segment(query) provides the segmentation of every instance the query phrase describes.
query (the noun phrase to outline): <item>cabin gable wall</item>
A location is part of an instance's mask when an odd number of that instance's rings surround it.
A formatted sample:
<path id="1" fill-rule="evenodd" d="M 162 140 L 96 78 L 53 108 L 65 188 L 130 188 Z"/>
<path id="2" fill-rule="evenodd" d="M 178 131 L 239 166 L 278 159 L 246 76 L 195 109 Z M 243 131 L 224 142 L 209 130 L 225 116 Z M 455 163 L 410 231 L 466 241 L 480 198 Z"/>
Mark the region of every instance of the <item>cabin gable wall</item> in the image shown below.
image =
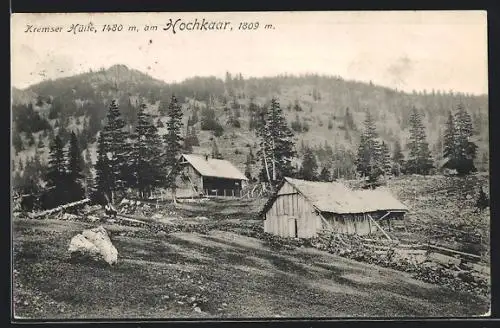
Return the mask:
<path id="1" fill-rule="evenodd" d="M 316 236 L 318 232 L 322 229 L 322 224 L 320 216 L 315 213 L 315 209 L 305 197 L 299 193 L 287 182 L 277 191 L 277 197 L 272 205 L 265 214 L 264 227 L 264 231 L 284 237 L 310 238 Z"/>

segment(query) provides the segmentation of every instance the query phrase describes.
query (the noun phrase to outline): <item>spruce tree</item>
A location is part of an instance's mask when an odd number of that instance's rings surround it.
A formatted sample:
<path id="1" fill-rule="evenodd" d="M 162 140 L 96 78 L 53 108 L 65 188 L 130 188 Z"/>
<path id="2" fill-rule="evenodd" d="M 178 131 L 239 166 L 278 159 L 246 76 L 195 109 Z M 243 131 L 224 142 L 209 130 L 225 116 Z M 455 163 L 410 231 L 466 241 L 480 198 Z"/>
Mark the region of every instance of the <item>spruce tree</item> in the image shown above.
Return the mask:
<path id="1" fill-rule="evenodd" d="M 260 176 L 273 183 L 277 182 L 286 176 L 291 176 L 293 173 L 293 167 L 291 163 L 292 159 L 296 154 L 294 147 L 293 134 L 288 126 L 281 108 L 277 99 L 273 98 L 266 114 L 262 119 L 259 125 L 258 135 L 260 139 L 260 149 L 257 157 L 262 158 L 262 168 Z"/>
<path id="2" fill-rule="evenodd" d="M 317 172 L 318 166 L 315 154 L 314 154 L 312 149 L 308 147 L 309 148 L 306 148 L 301 167 L 299 173 L 300 178 L 306 180 L 314 181 L 318 180 Z"/>
<path id="3" fill-rule="evenodd" d="M 393 163 L 392 172 L 395 176 L 399 176 L 401 174 L 405 164 L 404 161 L 404 154 L 403 156 L 401 145 L 399 141 L 394 142 L 394 146 L 392 158 Z"/>
<path id="4" fill-rule="evenodd" d="M 456 147 L 455 154 L 456 155 L 455 162 L 455 167 L 459 175 L 463 175 L 478 171 L 473 163 L 477 155 L 477 145 L 469 140 L 473 135 L 473 128 L 471 118 L 469 114 L 466 110 L 463 104 L 459 104 L 455 116 L 456 128 L 455 143 Z"/>
<path id="5" fill-rule="evenodd" d="M 345 129 L 349 129 L 353 130 L 355 128 L 353 118 L 351 113 L 350 112 L 349 107 L 347 107 L 345 112 L 344 119 L 344 125 Z"/>
<path id="6" fill-rule="evenodd" d="M 72 201 L 76 201 L 82 199 L 84 195 L 84 191 L 82 185 L 83 173 L 82 175 L 83 168 L 82 164 L 83 160 L 80 149 L 78 145 L 78 140 L 75 133 L 73 131 L 71 134 L 69 147 L 68 152 L 67 174 L 68 180 L 69 197 L 70 197 Z"/>
<path id="7" fill-rule="evenodd" d="M 196 128 L 193 126 L 190 131 L 190 135 L 191 143 L 192 146 L 200 146 L 199 140 L 197 135 Z"/>
<path id="8" fill-rule="evenodd" d="M 50 190 L 51 200 L 44 206 L 47 208 L 55 207 L 66 202 L 68 194 L 67 192 L 67 173 L 63 145 L 59 136 L 57 135 L 51 144 L 50 149 L 47 173 L 46 174 L 45 179 Z"/>
<path id="9" fill-rule="evenodd" d="M 191 130 L 189 124 L 186 128 L 186 135 L 183 142 L 183 152 L 188 153 L 192 153 L 193 149 L 192 140 Z"/>
<path id="10" fill-rule="evenodd" d="M 457 147 L 455 142 L 457 133 L 456 129 L 453 115 L 450 110 L 448 114 L 448 119 L 446 123 L 444 138 L 443 156 L 448 160 L 448 164 L 452 164 L 456 160 L 457 156 Z M 452 167 L 455 165 L 451 165 Z"/>
<path id="11" fill-rule="evenodd" d="M 174 203 L 176 203 L 175 190 L 176 192 L 176 179 L 180 171 L 180 167 L 178 164 L 178 159 L 181 153 L 183 142 L 183 138 L 181 135 L 181 130 L 183 125 L 182 120 L 183 115 L 181 107 L 178 103 L 176 98 L 173 94 L 168 108 L 168 112 L 167 133 L 164 137 L 165 148 L 165 166 L 167 170 L 167 174 L 166 183 L 167 187 L 171 189 L 173 197 Z"/>
<path id="12" fill-rule="evenodd" d="M 250 155 L 251 154 L 248 154 L 246 159 L 245 166 L 245 173 L 244 173 L 247 178 L 247 179 L 251 180 L 252 178 L 252 171 L 251 169 L 252 159 Z"/>
<path id="13" fill-rule="evenodd" d="M 321 170 L 319 177 L 319 180 L 322 181 L 327 182 L 331 182 L 331 174 L 329 169 L 328 166 L 325 165 Z"/>
<path id="14" fill-rule="evenodd" d="M 111 201 L 114 202 L 114 193 L 123 188 L 129 167 L 128 156 L 127 134 L 124 130 L 125 124 L 115 100 L 112 100 L 109 107 L 107 115 L 107 121 L 101 134 L 103 139 L 103 151 L 107 154 L 109 162 L 111 173 L 109 180 L 109 189 L 111 196 Z"/>
<path id="15" fill-rule="evenodd" d="M 433 167 L 431 153 L 426 138 L 425 129 L 422 122 L 422 118 L 417 109 L 413 106 L 410 116 L 410 136 L 408 146 L 410 153 L 409 153 L 405 171 L 411 174 L 412 173 L 427 175 Z"/>
<path id="16" fill-rule="evenodd" d="M 212 143 L 212 152 L 211 157 L 215 159 L 223 159 L 222 155 L 219 151 L 218 146 L 215 140 L 215 138 Z"/>
<path id="17" fill-rule="evenodd" d="M 475 206 L 477 209 L 477 210 L 481 212 L 488 207 L 490 202 L 489 198 L 481 187 L 478 196 L 478 197 L 476 200 Z"/>
<path id="18" fill-rule="evenodd" d="M 154 187 L 158 186 L 162 178 L 161 154 L 162 146 L 161 139 L 150 115 L 146 113 L 146 104 L 141 104 L 137 113 L 137 124 L 132 139 L 131 161 L 132 165 L 131 176 L 130 186 L 137 188 L 142 197 L 147 196 Z"/>
<path id="19" fill-rule="evenodd" d="M 390 174 L 392 169 L 390 152 L 388 147 L 386 143 L 383 141 L 381 145 L 381 160 L 382 168 L 385 174 Z"/>
<path id="20" fill-rule="evenodd" d="M 23 141 L 19 132 L 13 131 L 12 138 L 12 143 L 15 149 L 16 154 L 21 151 L 25 149 L 24 148 Z"/>
<path id="21" fill-rule="evenodd" d="M 111 197 L 111 192 L 114 187 L 114 182 L 112 166 L 109 155 L 108 156 L 106 141 L 102 133 L 100 133 L 97 142 L 97 160 L 95 165 L 96 175 L 96 188 L 99 193 Z M 99 199 L 100 202 L 104 201 L 104 199 Z"/>
<path id="22" fill-rule="evenodd" d="M 364 123 L 364 130 L 360 138 L 360 144 L 358 148 L 358 154 L 356 164 L 357 171 L 363 176 L 373 176 L 373 172 L 383 172 L 381 160 L 381 150 L 376 129 L 375 122 L 369 111 L 367 111 Z"/>

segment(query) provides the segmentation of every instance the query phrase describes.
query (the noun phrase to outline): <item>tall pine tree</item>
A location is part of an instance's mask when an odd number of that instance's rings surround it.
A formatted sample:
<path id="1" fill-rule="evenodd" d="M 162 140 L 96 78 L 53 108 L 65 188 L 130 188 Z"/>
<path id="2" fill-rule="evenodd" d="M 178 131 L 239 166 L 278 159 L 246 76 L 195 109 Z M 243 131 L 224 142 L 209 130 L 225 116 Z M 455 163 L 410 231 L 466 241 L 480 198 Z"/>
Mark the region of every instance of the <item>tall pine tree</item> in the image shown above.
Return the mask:
<path id="1" fill-rule="evenodd" d="M 107 121 L 102 132 L 103 150 L 108 157 L 110 167 L 109 190 L 111 197 L 111 202 L 114 202 L 114 196 L 116 191 L 121 190 L 124 186 L 126 181 L 127 172 L 129 169 L 129 163 L 127 159 L 128 155 L 127 134 L 124 130 L 125 124 L 115 100 L 112 100 L 109 107 L 107 115 Z"/>
<path id="2" fill-rule="evenodd" d="M 166 147 L 165 158 L 165 166 L 167 169 L 167 174 L 166 183 L 167 187 L 171 189 L 174 203 L 176 203 L 176 198 L 175 194 L 176 190 L 176 179 L 180 171 L 180 167 L 178 164 L 178 159 L 181 153 L 183 142 L 183 138 L 181 135 L 182 125 L 183 127 L 182 119 L 183 115 L 181 107 L 178 103 L 175 95 L 172 95 L 170 103 L 168 107 L 168 112 L 167 133 L 164 137 L 165 147 Z"/>
<path id="3" fill-rule="evenodd" d="M 212 150 L 211 157 L 215 159 L 223 159 L 222 155 L 219 150 L 218 146 L 215 140 L 215 138 L 212 142 Z"/>
<path id="4" fill-rule="evenodd" d="M 394 144 L 394 146 L 392 158 L 393 165 L 392 167 L 392 171 L 393 175 L 398 176 L 401 174 L 405 164 L 404 161 L 404 156 L 402 152 L 402 148 L 400 143 L 401 142 L 397 141 Z"/>
<path id="5" fill-rule="evenodd" d="M 455 152 L 454 165 L 459 175 L 465 175 L 477 171 L 474 162 L 477 155 L 477 145 L 469 140 L 474 135 L 471 117 L 462 104 L 459 104 L 455 116 L 455 125 L 456 129 L 455 138 Z"/>
<path id="6" fill-rule="evenodd" d="M 66 203 L 68 195 L 67 190 L 67 175 L 63 144 L 58 134 L 54 139 L 50 147 L 48 166 L 47 172 L 45 178 L 50 191 L 45 198 L 44 207 L 47 208 L 52 208 L 62 204 Z"/>
<path id="7" fill-rule="evenodd" d="M 331 182 L 331 174 L 329 169 L 328 166 L 325 165 L 321 170 L 319 177 L 319 180 L 325 182 Z"/>
<path id="8" fill-rule="evenodd" d="M 161 139 L 150 115 L 145 112 L 146 108 L 146 104 L 141 104 L 137 113 L 137 124 L 132 138 L 133 140 L 131 155 L 133 165 L 132 176 L 135 178 L 132 184 L 139 192 L 142 197 L 148 196 L 154 187 L 158 186 L 163 177 L 161 157 L 162 147 Z"/>
<path id="9" fill-rule="evenodd" d="M 364 130 L 360 139 L 360 144 L 358 148 L 358 154 L 356 164 L 357 171 L 363 176 L 370 176 L 374 174 L 374 172 L 383 172 L 383 165 L 381 165 L 381 148 L 378 138 L 378 134 L 376 131 L 375 121 L 369 111 L 367 111 L 364 123 Z"/>
<path id="10" fill-rule="evenodd" d="M 293 175 L 292 159 L 296 154 L 294 147 L 293 134 L 288 126 L 282 110 L 277 99 L 273 97 L 269 108 L 258 126 L 258 135 L 260 139 L 260 149 L 258 155 L 262 160 L 262 168 L 260 176 L 274 184 L 284 177 Z"/>
<path id="11" fill-rule="evenodd" d="M 96 175 L 95 186 L 98 192 L 97 199 L 101 203 L 105 201 L 101 196 L 107 195 L 107 197 L 111 197 L 111 192 L 114 187 L 114 181 L 113 172 L 110 159 L 108 155 L 106 142 L 104 137 L 102 133 L 100 133 L 97 142 L 97 160 L 95 165 Z"/>
<path id="12" fill-rule="evenodd" d="M 82 175 L 83 169 L 83 160 L 80 149 L 78 144 L 78 140 L 76 134 L 72 131 L 70 138 L 70 142 L 68 151 L 67 176 L 69 193 L 69 197 L 72 201 L 76 201 L 82 199 L 84 195 L 84 190 L 82 186 L 84 176 Z"/>
<path id="13" fill-rule="evenodd" d="M 446 123 L 444 138 L 443 156 L 447 159 L 449 164 L 451 164 L 455 161 L 457 157 L 457 152 L 456 154 L 457 149 L 455 141 L 456 141 L 456 137 L 457 133 L 454 119 L 453 115 L 450 110 L 448 114 L 448 119 Z"/>
<path id="14" fill-rule="evenodd" d="M 408 146 L 410 153 L 409 153 L 405 171 L 411 174 L 411 173 L 427 175 L 433 167 L 431 153 L 429 149 L 429 145 L 426 139 L 425 127 L 422 122 L 422 117 L 416 108 L 414 106 L 411 112 L 409 121 L 410 127 L 410 136 Z"/>
<path id="15" fill-rule="evenodd" d="M 381 145 L 381 157 L 380 159 L 384 173 L 385 174 L 390 174 L 392 169 L 390 152 L 388 147 L 386 143 L 383 141 Z"/>
<path id="16" fill-rule="evenodd" d="M 314 181 L 318 180 L 318 176 L 317 172 L 318 166 L 317 162 L 316 157 L 313 151 L 310 147 L 307 147 L 304 154 L 301 167 L 299 172 L 299 176 L 300 178 L 305 180 Z"/>

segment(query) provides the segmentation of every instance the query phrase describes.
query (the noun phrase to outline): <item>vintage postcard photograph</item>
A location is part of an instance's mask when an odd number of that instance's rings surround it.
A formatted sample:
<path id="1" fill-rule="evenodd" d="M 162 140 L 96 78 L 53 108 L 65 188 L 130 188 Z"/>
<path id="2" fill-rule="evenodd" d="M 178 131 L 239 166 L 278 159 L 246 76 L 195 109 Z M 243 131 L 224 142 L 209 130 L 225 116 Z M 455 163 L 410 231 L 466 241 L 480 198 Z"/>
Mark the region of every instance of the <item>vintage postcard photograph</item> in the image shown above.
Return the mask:
<path id="1" fill-rule="evenodd" d="M 487 16 L 485 11 L 298 11 L 294 12 L 16 13 L 11 16 L 11 82 L 12 320 L 195 319 L 200 320 L 362 318 L 420 318 L 481 317 L 490 316 L 490 223 Z"/>

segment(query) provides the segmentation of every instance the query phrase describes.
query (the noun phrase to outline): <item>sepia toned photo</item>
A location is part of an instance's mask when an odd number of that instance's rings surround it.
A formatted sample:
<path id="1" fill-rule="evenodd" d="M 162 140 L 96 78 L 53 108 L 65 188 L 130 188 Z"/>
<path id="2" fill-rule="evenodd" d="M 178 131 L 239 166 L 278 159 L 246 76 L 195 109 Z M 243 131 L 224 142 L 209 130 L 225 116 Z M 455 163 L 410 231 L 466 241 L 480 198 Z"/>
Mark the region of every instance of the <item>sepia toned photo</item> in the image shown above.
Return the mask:
<path id="1" fill-rule="evenodd" d="M 300 12 L 22 13 L 11 14 L 11 196 L 12 320 L 57 320 L 176 319 L 221 320 L 242 319 L 435 318 L 489 317 L 491 292 L 487 16 L 485 11 L 344 11 Z"/>

